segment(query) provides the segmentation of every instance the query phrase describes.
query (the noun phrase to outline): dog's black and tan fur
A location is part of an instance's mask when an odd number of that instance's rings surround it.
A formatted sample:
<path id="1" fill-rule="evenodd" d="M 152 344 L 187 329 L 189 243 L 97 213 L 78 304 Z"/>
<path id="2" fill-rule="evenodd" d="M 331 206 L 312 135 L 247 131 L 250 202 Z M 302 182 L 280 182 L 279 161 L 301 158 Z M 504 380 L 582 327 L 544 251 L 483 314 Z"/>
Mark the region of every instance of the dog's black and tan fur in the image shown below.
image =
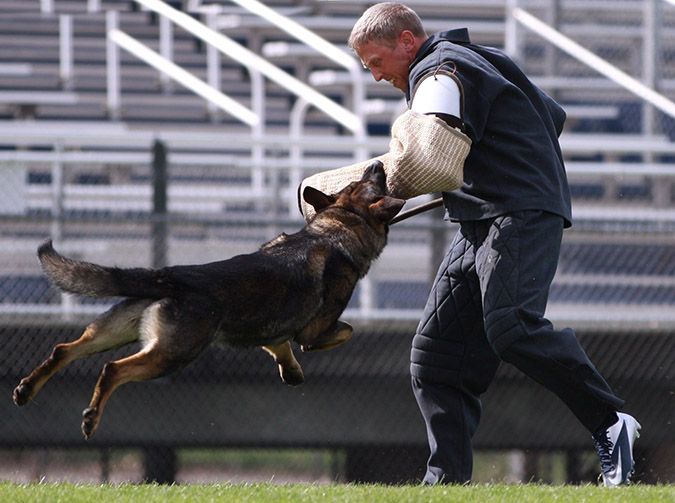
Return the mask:
<path id="1" fill-rule="evenodd" d="M 283 381 L 293 386 L 304 381 L 303 372 L 292 351 L 291 340 L 300 344 L 303 351 L 325 350 L 347 341 L 352 335 L 352 326 L 338 319 L 346 307 L 357 281 L 365 275 L 386 244 L 388 221 L 400 211 L 405 201 L 386 196 L 384 169 L 378 161 L 368 168 L 359 182 L 354 182 L 335 195 L 326 195 L 310 187 L 303 192 L 304 198 L 318 213 L 303 229 L 292 235 L 282 234 L 254 253 L 208 264 L 169 267 L 161 269 L 121 269 L 72 260 L 59 255 L 48 240 L 39 247 L 38 256 L 45 273 L 54 285 L 65 292 L 94 297 L 126 297 L 86 328 L 82 336 L 74 342 L 57 345 L 49 358 L 23 379 L 14 391 L 14 402 L 19 405 L 25 405 L 58 370 L 76 359 L 141 340 L 143 349 L 129 357 L 106 363 L 97 384 L 90 404 L 83 414 L 82 430 L 86 439 L 91 438 L 98 426 L 106 401 L 117 387 L 129 381 L 144 381 L 162 376 L 184 367 L 214 341 L 236 346 L 261 346 L 275 358 Z"/>

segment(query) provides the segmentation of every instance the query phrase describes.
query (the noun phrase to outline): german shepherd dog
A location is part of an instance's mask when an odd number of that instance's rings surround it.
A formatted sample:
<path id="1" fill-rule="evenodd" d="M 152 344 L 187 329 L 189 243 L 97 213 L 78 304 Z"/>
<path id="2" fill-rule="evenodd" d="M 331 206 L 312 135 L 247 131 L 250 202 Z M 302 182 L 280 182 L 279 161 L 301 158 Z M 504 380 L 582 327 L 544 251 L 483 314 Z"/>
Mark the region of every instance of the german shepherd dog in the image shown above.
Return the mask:
<path id="1" fill-rule="evenodd" d="M 327 195 L 311 187 L 304 189 L 303 198 L 316 209 L 316 216 L 296 234 L 282 234 L 253 253 L 202 265 L 186 265 L 155 269 L 107 267 L 66 258 L 55 252 L 50 239 L 38 248 L 39 261 L 50 282 L 62 291 L 89 297 L 126 297 L 89 325 L 77 341 L 55 345 L 52 354 L 15 388 L 13 398 L 17 405 L 25 405 L 59 369 L 77 359 L 140 340 L 142 348 L 135 354 L 104 365 L 89 406 L 83 411 L 82 433 L 89 440 L 98 427 L 105 404 L 117 387 L 130 381 L 143 381 L 167 375 L 187 365 L 214 341 L 241 347 L 261 346 L 275 358 L 283 382 L 295 386 L 304 382 L 303 372 L 293 353 L 291 341 L 298 343 L 303 351 L 327 350 L 345 342 L 352 337 L 352 326 L 338 319 L 346 307 L 358 280 L 365 275 L 386 244 L 389 220 L 401 210 L 404 201 L 386 195 L 384 168 L 379 161 L 375 161 L 365 171 L 360 181 L 352 183 L 336 194 Z"/>

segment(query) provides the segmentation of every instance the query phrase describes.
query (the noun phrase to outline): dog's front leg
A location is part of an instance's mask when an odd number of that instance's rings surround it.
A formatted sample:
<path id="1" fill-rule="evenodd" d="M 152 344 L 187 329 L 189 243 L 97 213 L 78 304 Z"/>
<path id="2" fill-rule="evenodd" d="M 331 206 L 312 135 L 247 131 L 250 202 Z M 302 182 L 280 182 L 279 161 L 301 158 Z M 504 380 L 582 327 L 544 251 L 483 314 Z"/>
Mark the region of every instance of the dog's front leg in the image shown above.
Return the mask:
<path id="1" fill-rule="evenodd" d="M 269 346 L 263 346 L 264 350 L 271 354 L 278 365 L 281 378 L 284 382 L 292 386 L 296 386 L 304 382 L 304 375 L 301 367 L 293 353 L 290 341 L 287 341 L 281 344 Z"/>
<path id="2" fill-rule="evenodd" d="M 353 336 L 353 327 L 348 323 L 341 320 L 337 320 L 333 327 L 318 335 L 309 340 L 305 337 L 296 339 L 301 345 L 302 352 L 319 351 L 325 351 L 333 348 L 348 341 Z"/>

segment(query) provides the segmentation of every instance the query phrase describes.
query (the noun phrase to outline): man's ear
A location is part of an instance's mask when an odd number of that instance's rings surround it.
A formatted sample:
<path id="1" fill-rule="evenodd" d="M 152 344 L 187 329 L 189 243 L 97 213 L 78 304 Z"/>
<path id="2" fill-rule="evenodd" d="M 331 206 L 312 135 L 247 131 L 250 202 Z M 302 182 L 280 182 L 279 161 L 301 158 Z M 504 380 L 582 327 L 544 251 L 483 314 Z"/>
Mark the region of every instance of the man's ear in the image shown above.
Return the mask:
<path id="1" fill-rule="evenodd" d="M 303 199 L 309 204 L 313 206 L 316 212 L 318 212 L 325 207 L 329 206 L 335 202 L 335 198 L 333 196 L 327 195 L 317 189 L 310 186 L 306 186 L 303 192 Z"/>
<path id="2" fill-rule="evenodd" d="M 369 206 L 369 210 L 376 218 L 385 223 L 389 221 L 400 212 L 406 201 L 404 200 L 388 196 L 384 196 L 377 201 Z"/>
<path id="3" fill-rule="evenodd" d="M 399 35 L 398 42 L 401 43 L 406 50 L 412 52 L 415 42 L 415 35 L 409 30 L 403 30 Z"/>

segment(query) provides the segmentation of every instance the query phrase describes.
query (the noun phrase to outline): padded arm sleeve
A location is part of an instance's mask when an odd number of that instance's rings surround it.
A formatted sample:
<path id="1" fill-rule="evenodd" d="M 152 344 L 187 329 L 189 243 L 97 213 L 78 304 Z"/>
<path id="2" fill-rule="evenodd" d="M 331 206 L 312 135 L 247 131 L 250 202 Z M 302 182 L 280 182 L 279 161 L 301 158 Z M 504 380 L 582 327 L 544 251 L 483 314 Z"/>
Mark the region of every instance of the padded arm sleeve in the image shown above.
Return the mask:
<path id="1" fill-rule="evenodd" d="M 389 152 L 374 159 L 330 171 L 319 173 L 309 177 L 302 182 L 299 192 L 299 203 L 302 214 L 308 221 L 314 213 L 313 207 L 305 203 L 301 196 L 305 186 L 311 186 L 328 194 L 334 194 L 353 181 L 359 180 L 364 170 L 373 160 L 378 159 L 382 161 L 387 175 L 387 186 L 389 194 L 398 198 L 406 199 L 434 192 L 452 191 L 460 187 L 463 180 L 463 166 L 470 149 L 471 141 L 468 137 L 457 129 L 451 127 L 443 120 L 433 115 L 426 115 L 410 110 L 400 116 L 393 124 Z"/>

